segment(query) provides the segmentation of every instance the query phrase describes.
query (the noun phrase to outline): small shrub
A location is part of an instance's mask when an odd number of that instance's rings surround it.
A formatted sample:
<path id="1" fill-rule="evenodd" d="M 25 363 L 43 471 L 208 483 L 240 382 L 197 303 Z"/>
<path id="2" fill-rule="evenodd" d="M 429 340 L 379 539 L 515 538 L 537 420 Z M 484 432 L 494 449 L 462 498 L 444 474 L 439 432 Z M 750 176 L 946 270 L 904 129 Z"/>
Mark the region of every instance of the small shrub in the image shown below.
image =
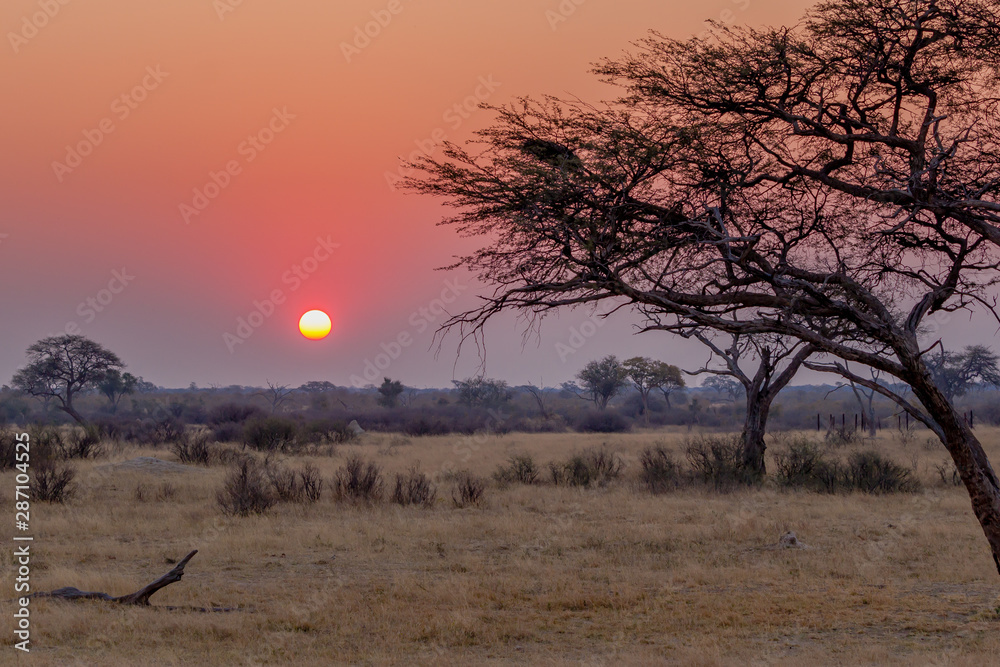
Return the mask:
<path id="1" fill-rule="evenodd" d="M 867 493 L 876 494 L 904 492 L 911 492 L 919 489 L 919 484 L 913 474 L 912 470 L 902 466 L 874 451 L 852 453 L 847 462 L 847 476 L 850 487 Z"/>
<path id="2" fill-rule="evenodd" d="M 135 486 L 133 493 L 133 499 L 137 502 L 145 502 L 148 497 L 148 491 L 145 485 L 140 482 Z"/>
<path id="3" fill-rule="evenodd" d="M 185 424 L 178 417 L 167 417 L 156 422 L 152 436 L 151 441 L 145 444 L 159 445 L 176 442 L 185 436 Z"/>
<path id="4" fill-rule="evenodd" d="M 624 467 L 624 463 L 618 455 L 604 448 L 592 449 L 573 456 L 567 461 L 561 464 L 553 462 L 549 464 L 552 482 L 557 485 L 582 486 L 588 486 L 592 485 L 605 486 L 612 480 L 617 478 Z"/>
<path id="5" fill-rule="evenodd" d="M 0 431 L 0 470 L 4 470 L 12 468 L 16 462 L 16 448 L 17 440 L 13 431 Z"/>
<path id="6" fill-rule="evenodd" d="M 274 464 L 266 466 L 266 474 L 271 490 L 278 501 L 285 502 L 296 502 L 300 501 L 303 495 L 303 490 L 299 482 L 298 476 L 295 471 L 289 469 L 279 465 Z"/>
<path id="7" fill-rule="evenodd" d="M 102 433 L 99 427 L 93 425 L 89 425 L 81 429 L 74 429 L 69 436 L 65 451 L 65 458 L 77 458 L 82 459 L 95 458 L 102 453 L 102 447 L 101 443 Z"/>
<path id="8" fill-rule="evenodd" d="M 195 434 L 187 434 L 172 444 L 171 451 L 184 463 L 208 466 L 217 459 L 213 449 L 209 443 L 209 433 L 202 432 Z"/>
<path id="9" fill-rule="evenodd" d="M 411 420 L 404 425 L 403 432 L 408 435 L 417 437 L 422 436 L 445 435 L 452 431 L 445 422 L 439 419 L 430 420 L 422 417 L 415 420 Z"/>
<path id="10" fill-rule="evenodd" d="M 672 455 L 664 446 L 648 447 L 642 451 L 639 458 L 642 469 L 640 477 L 642 482 L 651 493 L 658 494 L 679 488 L 682 478 L 681 468 L 674 460 Z"/>
<path id="11" fill-rule="evenodd" d="M 350 442 L 356 439 L 356 435 L 346 422 L 339 420 L 314 420 L 301 427 L 300 436 L 303 442 L 312 443 L 342 444 Z"/>
<path id="12" fill-rule="evenodd" d="M 391 497 L 392 502 L 403 506 L 414 505 L 433 506 L 436 498 L 436 489 L 427 476 L 414 467 L 404 474 L 396 473 L 394 490 Z"/>
<path id="13" fill-rule="evenodd" d="M 540 470 L 530 455 L 523 454 L 521 455 L 513 455 L 509 458 L 507 466 L 499 465 L 493 476 L 499 484 L 504 485 L 515 483 L 519 483 L 528 485 L 535 484 L 538 480 L 540 474 Z"/>
<path id="14" fill-rule="evenodd" d="M 308 463 L 298 472 L 302 499 L 306 502 L 313 503 L 320 500 L 322 492 L 323 482 L 318 469 L 313 465 Z"/>
<path id="15" fill-rule="evenodd" d="M 207 423 L 211 425 L 220 425 L 226 423 L 232 423 L 241 424 L 251 419 L 261 419 L 265 417 L 265 413 L 260 407 L 248 404 L 230 403 L 226 403 L 215 407 L 207 414 Z"/>
<path id="16" fill-rule="evenodd" d="M 485 480 L 467 471 L 460 471 L 456 475 L 452 490 L 452 497 L 454 505 L 458 508 L 463 508 L 472 505 L 480 506 L 484 498 L 485 488 Z"/>
<path id="17" fill-rule="evenodd" d="M 376 503 L 382 499 L 384 486 L 380 467 L 373 462 L 364 460 L 359 456 L 351 456 L 337 472 L 333 482 L 334 497 L 339 501 L 363 502 Z"/>
<path id="18" fill-rule="evenodd" d="M 258 451 L 268 452 L 285 451 L 295 443 L 297 429 L 294 421 L 278 417 L 269 417 L 265 419 L 256 419 L 247 423 L 244 429 L 242 442 L 245 447 L 249 447 Z"/>
<path id="19" fill-rule="evenodd" d="M 842 447 L 860 443 L 864 437 L 864 432 L 845 426 L 828 431 L 825 435 L 825 440 L 828 445 L 832 447 Z"/>
<path id="20" fill-rule="evenodd" d="M 942 486 L 961 486 L 963 483 L 959 471 L 952 460 L 946 459 L 941 464 L 934 466 L 940 478 Z"/>
<path id="21" fill-rule="evenodd" d="M 44 457 L 32 461 L 32 473 L 29 483 L 29 489 L 32 499 L 44 502 L 64 503 L 74 492 L 75 488 L 72 483 L 75 478 L 76 471 L 69 463 L 52 458 Z"/>
<path id="22" fill-rule="evenodd" d="M 584 432 L 601 433 L 623 433 L 631 430 L 631 424 L 628 419 L 618 413 L 613 411 L 606 410 L 589 412 L 577 423 L 577 430 Z"/>
<path id="23" fill-rule="evenodd" d="M 224 513 L 236 516 L 246 516 L 265 513 L 276 501 L 267 483 L 262 465 L 255 459 L 247 457 L 233 467 L 227 475 L 222 488 L 217 494 L 217 500 Z"/>
<path id="24" fill-rule="evenodd" d="M 827 461 L 817 445 L 807 440 L 789 443 L 785 450 L 775 453 L 775 479 L 780 486 L 792 488 L 804 488 L 831 493 L 846 484 L 846 473 L 837 461 Z"/>
<path id="25" fill-rule="evenodd" d="M 66 449 L 64 440 L 60 431 L 56 427 L 47 426 L 45 427 L 35 427 L 28 430 L 32 461 L 40 457 L 54 460 L 63 457 Z"/>
<path id="26" fill-rule="evenodd" d="M 741 439 L 737 436 L 728 439 L 718 438 L 707 438 L 688 446 L 686 453 L 694 478 L 718 491 L 728 491 L 738 486 L 744 486 L 759 483 L 760 479 L 755 471 L 747 469 L 743 461 L 743 448 Z"/>
<path id="27" fill-rule="evenodd" d="M 156 498 L 160 502 L 173 500 L 176 496 L 177 490 L 175 486 L 168 482 L 163 482 L 157 491 Z"/>
<path id="28" fill-rule="evenodd" d="M 212 431 L 212 439 L 216 442 L 241 442 L 244 428 L 241 423 L 233 422 L 224 422 L 213 426 Z"/>

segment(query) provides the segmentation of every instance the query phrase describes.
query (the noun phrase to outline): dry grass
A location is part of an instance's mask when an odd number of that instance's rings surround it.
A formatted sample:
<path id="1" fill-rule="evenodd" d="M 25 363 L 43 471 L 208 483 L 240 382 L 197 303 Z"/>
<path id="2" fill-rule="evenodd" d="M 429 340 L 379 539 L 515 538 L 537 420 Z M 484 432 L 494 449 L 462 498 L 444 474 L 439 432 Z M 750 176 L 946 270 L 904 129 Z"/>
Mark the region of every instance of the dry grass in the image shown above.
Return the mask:
<path id="1" fill-rule="evenodd" d="M 33 505 L 33 589 L 48 590 L 67 585 L 117 594 L 130 592 L 171 568 L 169 561 L 198 548 L 183 580 L 155 595 L 154 605 L 243 606 L 243 613 L 206 614 L 39 600 L 32 603 L 33 652 L 27 657 L 12 649 L 12 604 L 4 602 L 0 663 L 41 665 L 500 664 L 898 664 L 981 665 L 995 661 L 1000 649 L 996 571 L 963 489 L 942 485 L 935 467 L 946 457 L 941 446 L 927 446 L 922 432 L 905 444 L 886 433 L 877 445 L 902 463 L 916 466 L 925 490 L 913 495 L 869 496 L 784 492 L 768 487 L 722 495 L 690 488 L 655 496 L 645 491 L 637 476 L 642 448 L 661 443 L 683 460 L 683 432 L 615 436 L 564 434 L 413 438 L 370 434 L 358 445 L 340 447 L 333 457 L 300 457 L 291 464 L 313 463 L 327 481 L 352 453 L 376 461 L 389 477 L 415 467 L 441 480 L 462 469 L 487 478 L 514 454 L 531 454 L 540 465 L 607 443 L 627 465 L 619 480 L 597 488 L 489 484 L 484 505 L 456 510 L 445 492 L 433 508 L 335 503 L 327 491 L 316 505 L 278 504 L 265 517 L 223 517 L 215 501 L 226 467 L 157 476 L 128 469 L 97 468 L 108 460 L 81 462 L 77 494 L 65 505 Z M 768 549 L 789 528 L 812 549 Z M 8 547 L 1 553 L 5 598 L 12 597 L 13 565 Z M 1000 430 L 979 429 L 995 460 L 1000 460 Z M 2 506 L 12 507 L 13 473 L 0 474 Z M 143 455 L 171 456 L 166 450 L 115 451 L 113 462 Z"/>

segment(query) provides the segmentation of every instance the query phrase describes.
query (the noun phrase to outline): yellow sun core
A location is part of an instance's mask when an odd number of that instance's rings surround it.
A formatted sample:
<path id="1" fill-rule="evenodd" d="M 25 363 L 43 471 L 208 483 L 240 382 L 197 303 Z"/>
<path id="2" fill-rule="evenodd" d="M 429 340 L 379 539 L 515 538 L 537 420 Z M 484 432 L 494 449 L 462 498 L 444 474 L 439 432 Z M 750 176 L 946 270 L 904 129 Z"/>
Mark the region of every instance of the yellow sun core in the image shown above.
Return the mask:
<path id="1" fill-rule="evenodd" d="M 299 329 L 303 336 L 311 340 L 320 340 L 326 337 L 330 333 L 332 324 L 329 316 L 321 310 L 310 310 L 302 315 L 299 321 Z"/>

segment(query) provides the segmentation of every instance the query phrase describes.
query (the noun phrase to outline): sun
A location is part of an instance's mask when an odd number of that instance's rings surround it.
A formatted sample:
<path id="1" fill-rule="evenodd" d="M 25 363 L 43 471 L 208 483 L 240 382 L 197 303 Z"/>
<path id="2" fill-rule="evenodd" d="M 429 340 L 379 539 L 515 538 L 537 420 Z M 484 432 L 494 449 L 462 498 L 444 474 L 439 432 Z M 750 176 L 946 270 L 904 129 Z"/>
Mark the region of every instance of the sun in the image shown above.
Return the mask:
<path id="1" fill-rule="evenodd" d="M 302 315 L 299 321 L 299 329 L 303 336 L 311 340 L 320 340 L 326 337 L 331 331 L 331 319 L 324 311 L 315 309 L 307 312 Z"/>

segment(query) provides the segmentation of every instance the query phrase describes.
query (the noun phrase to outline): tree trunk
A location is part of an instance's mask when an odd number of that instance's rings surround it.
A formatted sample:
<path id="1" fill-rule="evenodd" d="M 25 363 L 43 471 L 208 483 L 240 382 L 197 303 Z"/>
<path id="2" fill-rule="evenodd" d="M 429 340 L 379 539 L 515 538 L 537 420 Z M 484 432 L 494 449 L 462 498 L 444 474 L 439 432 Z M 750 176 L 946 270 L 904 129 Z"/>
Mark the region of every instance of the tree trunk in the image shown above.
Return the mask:
<path id="1" fill-rule="evenodd" d="M 951 456 L 970 497 L 974 512 L 989 543 L 996 568 L 1000 574 L 1000 483 L 981 444 L 945 396 L 933 382 L 927 373 L 910 383 L 915 395 L 941 429 L 943 442 Z"/>
<path id="2" fill-rule="evenodd" d="M 57 406 L 62 410 L 68 414 L 82 426 L 86 426 L 86 422 L 82 416 L 75 409 L 72 405 L 71 400 L 68 399 L 62 402 L 64 404 Z"/>
<path id="3" fill-rule="evenodd" d="M 766 446 L 764 437 L 766 432 L 766 424 L 771 403 L 776 393 L 763 392 L 756 388 L 750 388 L 747 392 L 746 415 L 741 437 L 743 452 L 743 464 L 746 470 L 752 473 L 755 477 L 762 478 L 766 475 L 766 466 L 764 457 Z"/>

